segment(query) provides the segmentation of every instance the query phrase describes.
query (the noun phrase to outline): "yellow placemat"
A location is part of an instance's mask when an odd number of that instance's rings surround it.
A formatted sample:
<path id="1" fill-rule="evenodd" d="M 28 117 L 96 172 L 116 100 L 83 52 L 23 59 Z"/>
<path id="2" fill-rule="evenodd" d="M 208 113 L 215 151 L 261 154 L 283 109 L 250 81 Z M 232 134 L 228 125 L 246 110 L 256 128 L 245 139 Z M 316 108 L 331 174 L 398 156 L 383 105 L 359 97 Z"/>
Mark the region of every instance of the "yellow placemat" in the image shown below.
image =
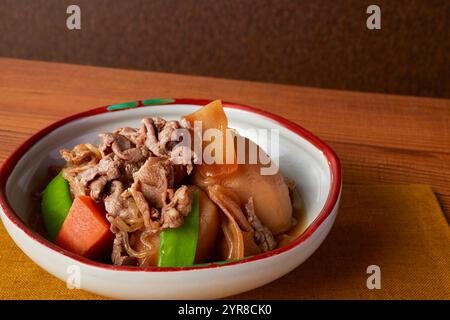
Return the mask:
<path id="1" fill-rule="evenodd" d="M 340 212 L 333 228 L 326 240 L 314 255 L 298 268 L 282 278 L 265 286 L 231 298 L 236 299 L 411 299 L 450 299 L 450 228 L 431 189 L 427 186 L 418 185 L 364 186 L 344 186 Z M 68 290 L 64 283 L 51 276 L 28 259 L 16 246 L 1 225 L 0 230 L 0 299 L 95 299 L 102 298 L 80 290 Z M 381 289 L 369 290 L 366 285 L 369 276 L 366 272 L 368 265 L 376 265 L 380 267 L 381 275 Z"/>

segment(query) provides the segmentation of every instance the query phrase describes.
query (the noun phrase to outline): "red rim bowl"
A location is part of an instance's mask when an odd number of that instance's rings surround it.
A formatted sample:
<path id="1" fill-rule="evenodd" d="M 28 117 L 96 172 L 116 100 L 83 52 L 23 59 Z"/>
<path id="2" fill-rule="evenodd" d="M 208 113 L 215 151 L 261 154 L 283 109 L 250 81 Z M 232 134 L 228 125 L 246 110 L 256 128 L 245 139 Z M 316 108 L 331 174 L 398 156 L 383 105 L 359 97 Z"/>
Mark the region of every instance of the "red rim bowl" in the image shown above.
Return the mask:
<path id="1" fill-rule="evenodd" d="M 263 259 L 285 252 L 299 245 L 309 238 L 325 220 L 329 217 L 339 198 L 342 180 L 341 173 L 341 167 L 339 159 L 335 152 L 323 141 L 302 127 L 281 117 L 257 108 L 230 102 L 222 102 L 225 108 L 237 109 L 254 113 L 277 122 L 279 125 L 300 136 L 321 150 L 328 162 L 331 178 L 331 185 L 326 202 L 320 213 L 301 235 L 292 242 L 274 250 L 239 260 L 225 263 L 211 263 L 203 265 L 184 267 L 153 267 L 145 268 L 122 266 L 116 266 L 90 260 L 70 252 L 59 247 L 28 227 L 24 221 L 17 215 L 10 205 L 6 196 L 6 185 L 10 175 L 18 162 L 31 146 L 54 130 L 74 120 L 108 112 L 119 112 L 129 108 L 181 104 L 185 104 L 202 106 L 212 101 L 201 99 L 186 99 L 158 99 L 142 100 L 114 105 L 109 105 L 76 114 L 58 121 L 41 130 L 22 143 L 5 161 L 0 170 L 0 205 L 7 219 L 20 229 L 31 238 L 48 248 L 80 263 L 95 267 L 111 270 L 158 272 L 193 270 L 209 268 L 220 268 Z"/>

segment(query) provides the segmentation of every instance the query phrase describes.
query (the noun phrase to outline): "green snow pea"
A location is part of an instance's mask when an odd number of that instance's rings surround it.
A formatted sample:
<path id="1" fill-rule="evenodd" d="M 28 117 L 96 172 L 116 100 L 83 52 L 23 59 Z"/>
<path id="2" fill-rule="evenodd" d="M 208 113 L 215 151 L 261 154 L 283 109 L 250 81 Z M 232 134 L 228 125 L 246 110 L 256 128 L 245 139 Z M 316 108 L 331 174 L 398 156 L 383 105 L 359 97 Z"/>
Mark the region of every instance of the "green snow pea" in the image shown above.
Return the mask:
<path id="1" fill-rule="evenodd" d="M 193 202 L 191 211 L 185 218 L 184 223 L 181 227 L 170 229 L 166 229 L 160 233 L 160 245 L 158 261 L 158 266 L 163 267 L 177 267 L 193 265 L 196 254 L 199 230 L 199 199 L 198 190 L 194 194 Z"/>
<path id="2" fill-rule="evenodd" d="M 72 204 L 72 200 L 68 183 L 63 176 L 63 171 L 61 171 L 47 186 L 44 191 L 42 196 L 41 209 L 45 228 L 51 240 L 55 241 Z"/>

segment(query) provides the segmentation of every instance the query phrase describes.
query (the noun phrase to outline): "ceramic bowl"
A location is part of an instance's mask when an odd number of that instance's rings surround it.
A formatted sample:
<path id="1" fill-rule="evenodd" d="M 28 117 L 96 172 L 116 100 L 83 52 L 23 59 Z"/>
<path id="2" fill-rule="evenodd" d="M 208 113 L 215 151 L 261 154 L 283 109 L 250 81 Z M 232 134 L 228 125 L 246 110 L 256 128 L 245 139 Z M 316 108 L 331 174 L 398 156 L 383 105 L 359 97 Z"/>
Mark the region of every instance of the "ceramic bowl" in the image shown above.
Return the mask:
<path id="1" fill-rule="evenodd" d="M 307 259 L 319 246 L 328 234 L 337 214 L 341 189 L 341 170 L 338 158 L 331 148 L 303 128 L 283 118 L 255 108 L 232 103 L 224 102 L 230 126 L 242 132 L 246 129 L 278 129 L 280 142 L 279 159 L 280 168 L 285 176 L 296 182 L 305 207 L 305 230 L 295 241 L 278 249 L 241 260 L 223 264 L 213 263 L 199 266 L 180 268 L 154 268 L 142 269 L 109 265 L 89 260 L 62 249 L 38 234 L 28 226 L 29 213 L 32 208 L 31 195 L 45 179 L 49 165 L 62 164 L 58 151 L 62 148 L 71 148 L 79 143 L 96 142 L 98 133 L 125 126 L 138 126 L 140 119 L 151 116 L 159 116 L 169 119 L 176 119 L 195 110 L 210 101 L 187 99 L 151 99 L 106 106 L 72 116 L 59 121 L 42 130 L 23 143 L 4 163 L 0 172 L 0 192 L 1 218 L 10 236 L 29 258 L 54 276 L 64 281 L 76 270 L 81 288 L 100 295 L 122 299 L 209 299 L 225 297 L 253 289 L 273 281 L 291 271 Z"/>

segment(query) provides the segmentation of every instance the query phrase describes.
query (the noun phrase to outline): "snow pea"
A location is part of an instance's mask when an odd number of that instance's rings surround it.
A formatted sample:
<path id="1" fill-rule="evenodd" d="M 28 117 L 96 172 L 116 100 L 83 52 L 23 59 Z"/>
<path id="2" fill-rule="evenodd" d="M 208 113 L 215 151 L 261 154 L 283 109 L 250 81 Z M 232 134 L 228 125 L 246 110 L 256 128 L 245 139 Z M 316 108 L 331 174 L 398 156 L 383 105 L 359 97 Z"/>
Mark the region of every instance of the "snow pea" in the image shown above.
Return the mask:
<path id="1" fill-rule="evenodd" d="M 193 265 L 196 254 L 199 230 L 199 198 L 198 191 L 195 191 L 194 194 L 191 212 L 185 217 L 184 223 L 181 227 L 170 229 L 166 229 L 160 233 L 160 245 L 158 261 L 158 266 L 163 267 L 180 267 Z"/>
<path id="2" fill-rule="evenodd" d="M 45 228 L 49 236 L 50 240 L 55 241 L 62 226 L 69 212 L 72 202 L 69 185 L 63 176 L 63 171 L 61 171 L 47 186 L 43 192 L 41 204 L 41 211 Z"/>

